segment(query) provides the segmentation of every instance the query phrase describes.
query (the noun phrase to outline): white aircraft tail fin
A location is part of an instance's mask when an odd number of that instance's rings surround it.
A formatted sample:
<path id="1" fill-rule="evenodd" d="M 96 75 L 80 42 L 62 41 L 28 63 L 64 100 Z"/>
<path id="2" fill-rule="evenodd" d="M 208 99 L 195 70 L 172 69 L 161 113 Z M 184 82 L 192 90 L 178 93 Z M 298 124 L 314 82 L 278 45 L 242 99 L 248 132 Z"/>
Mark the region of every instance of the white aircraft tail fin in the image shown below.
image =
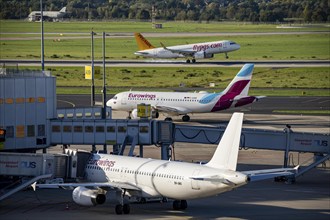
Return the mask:
<path id="1" fill-rule="evenodd" d="M 231 118 L 229 123 L 224 133 L 214 154 L 212 158 L 205 166 L 220 169 L 227 169 L 231 170 L 236 171 L 237 162 L 239 146 L 242 126 L 243 120 L 243 113 L 234 113 Z"/>
<path id="2" fill-rule="evenodd" d="M 144 50 L 151 49 L 155 48 L 149 41 L 142 36 L 142 34 L 138 33 L 134 33 L 135 38 L 138 46 L 139 50 Z"/>
<path id="3" fill-rule="evenodd" d="M 65 13 L 66 11 L 66 7 L 64 7 L 58 12 L 62 12 Z"/>
<path id="4" fill-rule="evenodd" d="M 237 74 L 235 77 L 223 92 L 223 94 L 234 94 L 244 96 L 248 96 L 248 93 L 252 76 L 253 71 L 254 67 L 254 64 L 245 64 Z"/>

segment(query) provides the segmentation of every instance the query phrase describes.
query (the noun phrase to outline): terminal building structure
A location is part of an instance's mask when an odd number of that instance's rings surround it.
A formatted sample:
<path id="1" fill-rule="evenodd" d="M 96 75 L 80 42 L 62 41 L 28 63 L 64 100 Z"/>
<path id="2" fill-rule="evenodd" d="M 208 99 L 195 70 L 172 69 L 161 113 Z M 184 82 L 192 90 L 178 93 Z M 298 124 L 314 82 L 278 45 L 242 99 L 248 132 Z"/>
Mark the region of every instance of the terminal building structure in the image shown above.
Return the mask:
<path id="1" fill-rule="evenodd" d="M 129 156 L 133 156 L 134 148 L 139 145 L 139 156 L 143 157 L 143 145 L 155 145 L 160 146 L 161 158 L 166 160 L 171 159 L 171 145 L 176 142 L 182 142 L 212 144 L 218 143 L 225 128 L 182 125 L 167 121 L 155 120 L 148 118 L 142 118 L 138 120 L 118 119 L 112 119 L 111 108 L 92 107 L 82 108 L 57 109 L 56 88 L 56 78 L 51 76 L 50 72 L 22 72 L 4 70 L 0 72 L 0 131 L 0 188 L 1 186 L 0 201 L 36 181 L 47 179 L 49 181 L 82 178 L 84 177 L 84 169 L 90 154 L 96 151 L 95 145 L 103 145 L 103 152 L 108 154 L 108 145 L 112 146 L 111 153 L 123 155 L 125 147 L 129 147 Z M 284 166 L 288 166 L 288 158 L 289 152 L 309 152 L 315 155 L 312 162 L 301 168 L 294 178 L 299 176 L 322 163 L 330 158 L 329 134 L 292 132 L 290 128 L 286 128 L 282 131 L 243 128 L 240 145 L 242 149 L 249 148 L 277 150 L 284 151 Z M 69 145 L 92 145 L 91 152 L 81 151 L 73 151 L 65 148 Z M 64 151 L 59 154 L 53 154 L 47 153 L 47 148 L 62 144 Z M 44 153 L 35 153 L 40 149 Z"/>

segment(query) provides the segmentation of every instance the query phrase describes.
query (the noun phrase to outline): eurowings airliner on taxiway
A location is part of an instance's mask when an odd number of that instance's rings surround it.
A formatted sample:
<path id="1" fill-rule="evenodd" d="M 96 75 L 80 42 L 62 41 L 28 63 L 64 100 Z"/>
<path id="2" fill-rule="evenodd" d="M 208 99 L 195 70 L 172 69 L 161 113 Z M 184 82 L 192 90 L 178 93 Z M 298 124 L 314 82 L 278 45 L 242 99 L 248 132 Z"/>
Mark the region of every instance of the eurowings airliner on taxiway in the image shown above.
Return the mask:
<path id="1" fill-rule="evenodd" d="M 129 91 L 116 94 L 112 99 L 108 100 L 106 104 L 115 110 L 127 111 L 133 118 L 137 118 L 137 105 L 142 103 L 146 104 L 150 104 L 155 113 L 154 115 L 157 119 L 159 112 L 164 113 L 167 115 L 183 115 L 182 120 L 185 121 L 189 121 L 191 117 L 187 114 L 194 113 L 206 113 L 218 111 L 236 107 L 238 107 L 252 103 L 265 96 L 249 96 L 248 93 L 254 67 L 254 64 L 245 64 L 224 91 L 217 93 L 207 93 L 203 92 L 199 93 L 195 92 L 159 92 L 137 91 Z"/>
<path id="2" fill-rule="evenodd" d="M 203 165 L 201 164 L 162 160 L 151 159 L 105 154 L 92 154 L 85 168 L 86 178 L 85 182 L 73 183 L 41 184 L 34 183 L 32 187 L 54 188 L 55 186 L 60 187 L 74 188 L 72 195 L 73 201 L 80 205 L 87 206 L 91 206 L 102 204 L 106 201 L 106 192 L 115 190 L 118 203 L 114 209 L 117 214 L 127 214 L 131 211 L 129 204 L 125 202 L 124 197 L 153 198 L 169 198 L 174 200 L 173 207 L 176 210 L 183 210 L 187 208 L 187 199 L 194 199 L 212 196 L 229 191 L 253 181 L 272 178 L 279 176 L 284 176 L 293 175 L 297 168 L 285 168 L 240 172 L 236 171 L 237 162 L 243 117 L 243 113 L 234 113 L 217 147 L 213 156 L 209 162 Z"/>
<path id="3" fill-rule="evenodd" d="M 225 57 L 228 58 L 228 52 L 231 52 L 240 49 L 240 45 L 232 41 L 226 40 L 199 43 L 182 45 L 173 46 L 167 47 L 161 43 L 162 47 L 156 48 L 146 39 L 139 33 L 135 33 L 135 37 L 139 50 L 133 54 L 145 57 L 156 58 L 182 58 L 186 57 L 188 58 L 192 58 L 192 62 L 195 63 L 196 59 L 213 58 L 214 54 L 221 53 L 225 53 Z M 190 63 L 190 59 L 187 59 L 185 62 Z"/>

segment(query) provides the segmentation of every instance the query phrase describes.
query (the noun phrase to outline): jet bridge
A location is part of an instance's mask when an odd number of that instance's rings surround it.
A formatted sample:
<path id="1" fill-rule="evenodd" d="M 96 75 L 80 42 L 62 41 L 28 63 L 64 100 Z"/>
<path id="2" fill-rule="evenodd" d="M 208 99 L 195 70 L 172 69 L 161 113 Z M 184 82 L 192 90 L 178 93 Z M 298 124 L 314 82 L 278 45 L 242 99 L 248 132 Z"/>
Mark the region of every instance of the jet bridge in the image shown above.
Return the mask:
<path id="1" fill-rule="evenodd" d="M 287 127 L 280 131 L 260 129 L 243 128 L 240 141 L 240 149 L 246 149 L 251 148 L 256 149 L 277 150 L 284 151 L 283 166 L 288 168 L 289 152 L 305 152 L 314 154 L 313 160 L 308 164 L 304 164 L 295 177 L 302 175 L 330 158 L 330 134 L 315 133 L 299 132 L 295 132 L 288 127 Z M 226 127 L 216 127 L 196 126 L 178 125 L 178 123 L 175 127 L 174 137 L 175 135 L 175 142 L 183 142 L 209 144 L 218 144 Z"/>
<path id="2" fill-rule="evenodd" d="M 50 144 L 53 145 L 105 145 L 104 154 L 108 151 L 106 147 L 108 145 L 113 145 L 113 153 L 122 155 L 127 145 L 131 145 L 129 155 L 132 156 L 135 147 L 140 145 L 140 156 L 143 156 L 143 145 L 162 145 L 165 149 L 174 142 L 173 130 L 174 126 L 173 122 L 144 119 L 139 120 L 117 119 L 111 119 L 111 108 L 106 108 L 106 118 L 102 120 L 101 116 L 102 108 L 98 107 L 92 108 L 59 109 L 57 118 L 50 121 L 51 133 Z M 167 158 L 168 154 L 161 157 Z"/>

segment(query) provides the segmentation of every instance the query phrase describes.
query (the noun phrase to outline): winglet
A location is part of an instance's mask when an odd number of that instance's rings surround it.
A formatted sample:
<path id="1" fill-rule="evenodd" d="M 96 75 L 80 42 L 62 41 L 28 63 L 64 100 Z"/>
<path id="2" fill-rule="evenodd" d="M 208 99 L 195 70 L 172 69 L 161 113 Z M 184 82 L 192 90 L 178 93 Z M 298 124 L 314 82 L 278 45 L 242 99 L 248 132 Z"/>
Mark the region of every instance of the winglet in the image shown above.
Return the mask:
<path id="1" fill-rule="evenodd" d="M 232 116 L 230 121 L 224 133 L 214 154 L 212 158 L 205 166 L 211 167 L 219 169 L 227 169 L 235 171 L 236 170 L 238 154 L 240 139 L 243 120 L 243 113 L 234 113 Z"/>
<path id="2" fill-rule="evenodd" d="M 160 41 L 161 46 L 166 50 L 168 50 L 166 46 L 161 42 Z"/>
<path id="3" fill-rule="evenodd" d="M 65 13 L 66 11 L 66 7 L 63 7 L 59 12 Z"/>
<path id="4" fill-rule="evenodd" d="M 31 183 L 31 186 L 34 192 L 35 190 L 36 192 L 36 183 L 35 181 L 32 185 Z"/>

